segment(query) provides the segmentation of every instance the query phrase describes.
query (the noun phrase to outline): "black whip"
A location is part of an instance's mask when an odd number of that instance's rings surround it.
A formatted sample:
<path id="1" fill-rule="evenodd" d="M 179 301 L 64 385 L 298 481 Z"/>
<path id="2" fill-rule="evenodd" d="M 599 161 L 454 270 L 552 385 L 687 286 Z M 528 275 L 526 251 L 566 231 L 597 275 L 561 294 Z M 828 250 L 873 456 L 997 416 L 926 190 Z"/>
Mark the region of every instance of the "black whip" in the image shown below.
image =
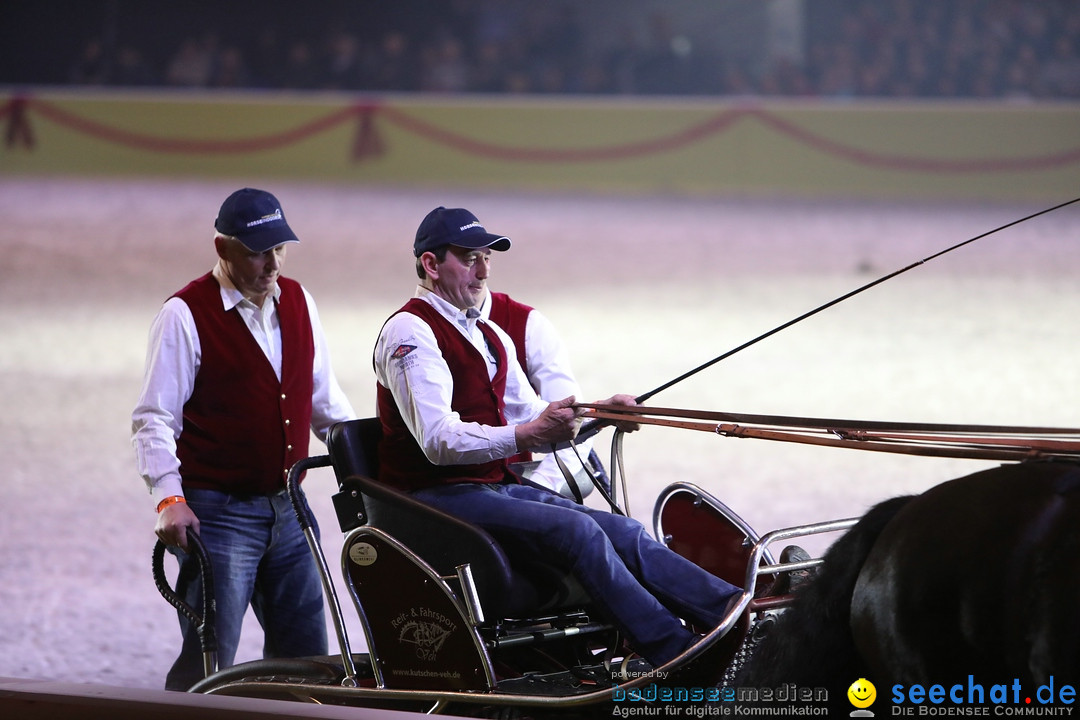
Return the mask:
<path id="1" fill-rule="evenodd" d="M 636 402 L 640 404 L 657 394 L 734 355 L 781 331 L 882 283 L 948 253 L 1000 231 L 1062 208 L 1080 201 L 1080 196 L 1073 199 L 1023 217 L 951 246 L 879 278 L 815 308 L 752 339 L 635 398 Z M 600 430 L 605 423 L 594 420 L 583 424 L 578 434 L 579 440 L 590 437 Z"/>
<path id="2" fill-rule="evenodd" d="M 188 552 L 195 558 L 202 584 L 202 602 L 201 613 L 183 600 L 169 584 L 164 571 L 164 558 L 166 547 L 162 541 L 157 540 L 152 555 L 152 569 L 155 585 L 164 598 L 185 616 L 196 627 L 203 653 L 217 653 L 216 618 L 216 601 L 210 557 L 200 535 L 187 527 Z"/>

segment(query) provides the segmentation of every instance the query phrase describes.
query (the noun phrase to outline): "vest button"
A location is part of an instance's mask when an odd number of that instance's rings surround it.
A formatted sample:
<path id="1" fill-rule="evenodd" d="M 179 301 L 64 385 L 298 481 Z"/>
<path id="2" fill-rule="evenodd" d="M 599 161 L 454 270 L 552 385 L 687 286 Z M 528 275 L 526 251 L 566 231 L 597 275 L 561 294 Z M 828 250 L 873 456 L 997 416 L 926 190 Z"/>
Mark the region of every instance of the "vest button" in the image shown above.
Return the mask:
<path id="1" fill-rule="evenodd" d="M 289 444 L 286 449 L 288 450 L 286 451 L 292 451 L 293 447 L 293 445 Z"/>
<path id="2" fill-rule="evenodd" d="M 285 419 L 284 424 L 287 426 L 291 424 L 291 420 L 289 419 Z"/>
<path id="3" fill-rule="evenodd" d="M 286 394 L 282 393 L 281 396 L 281 400 L 285 400 L 286 398 Z"/>

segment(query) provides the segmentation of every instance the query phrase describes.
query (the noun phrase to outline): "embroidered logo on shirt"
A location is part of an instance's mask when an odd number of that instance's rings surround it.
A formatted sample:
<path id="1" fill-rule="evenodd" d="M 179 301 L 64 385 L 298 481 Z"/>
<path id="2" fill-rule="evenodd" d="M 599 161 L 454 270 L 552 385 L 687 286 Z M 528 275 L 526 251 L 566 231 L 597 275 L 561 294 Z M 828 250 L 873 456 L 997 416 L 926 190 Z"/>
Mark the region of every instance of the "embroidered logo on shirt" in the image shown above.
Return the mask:
<path id="1" fill-rule="evenodd" d="M 390 358 L 397 359 L 404 358 L 416 349 L 416 345 L 400 344 L 392 354 Z"/>

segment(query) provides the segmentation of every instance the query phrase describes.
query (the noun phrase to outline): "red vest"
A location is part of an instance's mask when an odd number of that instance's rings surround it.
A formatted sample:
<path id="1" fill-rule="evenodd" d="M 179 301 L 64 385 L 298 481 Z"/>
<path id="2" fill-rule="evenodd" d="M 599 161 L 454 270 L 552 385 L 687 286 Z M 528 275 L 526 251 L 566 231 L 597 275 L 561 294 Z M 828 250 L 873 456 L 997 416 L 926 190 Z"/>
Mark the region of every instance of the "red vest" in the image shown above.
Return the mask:
<path id="1" fill-rule="evenodd" d="M 514 342 L 519 363 L 527 375 L 529 373 L 525 341 L 527 320 L 533 308 L 510 298 L 507 294 L 491 292 L 490 320 L 496 324 L 506 332 Z M 527 462 L 532 461 L 532 452 L 522 452 L 508 459 L 509 463 Z"/>
<path id="2" fill-rule="evenodd" d="M 520 365 L 528 375 L 528 368 L 525 339 L 527 320 L 533 308 L 514 300 L 504 293 L 492 293 L 490 295 L 491 300 L 490 319 L 508 334 L 515 344 L 517 357 Z"/>
<path id="3" fill-rule="evenodd" d="M 418 316 L 430 327 L 453 377 L 451 407 L 463 421 L 495 426 L 506 425 L 503 411 L 508 359 L 503 345 L 494 331 L 483 322 L 477 323 L 499 361 L 493 380 L 488 377 L 488 361 L 452 324 L 425 301 L 413 298 L 400 311 Z M 379 480 L 402 490 L 411 491 L 442 484 L 461 482 L 492 483 L 513 477 L 507 470 L 505 459 L 467 465 L 435 465 L 428 461 L 418 443 L 405 424 L 389 389 L 377 384 L 377 405 L 382 427 L 382 435 L 379 447 Z M 397 352 L 407 354 L 410 348 L 403 346 Z"/>
<path id="4" fill-rule="evenodd" d="M 281 295 L 277 305 L 282 345 L 282 377 L 281 381 L 237 310 L 224 311 L 218 282 L 208 273 L 175 294 L 191 309 L 201 348 L 201 360 L 192 395 L 183 409 L 183 428 L 176 447 L 184 486 L 219 490 L 239 494 L 269 494 L 283 489 L 287 470 L 298 460 L 307 456 L 312 410 L 314 340 L 306 301 L 300 284 L 285 278 L 278 279 Z"/>

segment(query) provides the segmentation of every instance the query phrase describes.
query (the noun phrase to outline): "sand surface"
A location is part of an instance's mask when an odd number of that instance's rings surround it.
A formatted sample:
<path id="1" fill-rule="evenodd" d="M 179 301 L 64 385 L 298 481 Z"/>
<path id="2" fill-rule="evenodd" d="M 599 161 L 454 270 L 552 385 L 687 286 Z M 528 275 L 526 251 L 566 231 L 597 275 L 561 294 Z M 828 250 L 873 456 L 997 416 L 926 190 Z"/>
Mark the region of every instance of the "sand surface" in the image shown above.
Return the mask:
<path id="1" fill-rule="evenodd" d="M 149 571 L 155 513 L 134 466 L 129 439 L 130 414 L 141 380 L 148 326 L 162 299 L 213 265 L 212 223 L 221 200 L 241 183 L 145 180 L 1 179 L 0 188 L 0 440 L 7 469 L 0 480 L 0 675 L 158 688 L 180 642 L 174 612 L 156 592 Z M 370 351 L 381 322 L 414 291 L 410 240 L 422 216 L 438 204 L 469 207 L 492 230 L 512 236 L 515 248 L 495 262 L 492 285 L 542 309 L 562 330 L 588 400 L 620 392 L 639 394 L 872 280 L 1041 208 L 1036 205 L 859 202 L 732 198 L 629 197 L 390 189 L 271 183 L 302 243 L 290 250 L 285 273 L 303 282 L 317 298 L 340 381 L 361 414 L 374 411 Z M 652 405 L 738 412 L 932 422 L 1078 425 L 1077 319 L 1080 315 L 1080 206 L 1075 205 L 983 239 L 903 274 L 771 337 L 653 398 Z M 651 525 L 653 500 L 670 481 L 693 481 L 719 496 L 759 531 L 860 514 L 876 501 L 987 467 L 986 462 L 919 458 L 722 438 L 704 433 L 648 427 L 627 439 L 626 455 L 632 514 Z M 316 471 L 306 484 L 331 554 L 339 549 L 328 498 L 333 484 L 326 471 Z M 260 632 L 250 619 L 238 661 L 259 656 Z"/>

